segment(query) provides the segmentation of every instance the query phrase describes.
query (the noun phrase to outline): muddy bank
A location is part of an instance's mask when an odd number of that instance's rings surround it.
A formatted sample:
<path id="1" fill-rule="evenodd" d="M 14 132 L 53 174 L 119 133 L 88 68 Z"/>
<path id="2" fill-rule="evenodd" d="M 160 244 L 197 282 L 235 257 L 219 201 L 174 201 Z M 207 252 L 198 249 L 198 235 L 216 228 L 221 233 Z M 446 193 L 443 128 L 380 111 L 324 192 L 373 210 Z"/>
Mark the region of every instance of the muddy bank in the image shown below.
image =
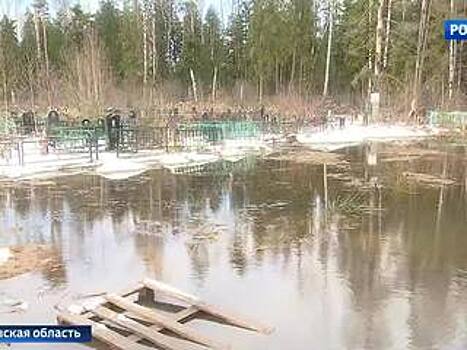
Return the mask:
<path id="1" fill-rule="evenodd" d="M 0 280 L 7 279 L 30 272 L 37 271 L 45 271 L 52 272 L 60 266 L 59 260 L 57 258 L 58 253 L 56 249 L 48 245 L 41 245 L 30 244 L 23 246 L 13 246 L 6 248 L 1 248 L 0 253 Z"/>

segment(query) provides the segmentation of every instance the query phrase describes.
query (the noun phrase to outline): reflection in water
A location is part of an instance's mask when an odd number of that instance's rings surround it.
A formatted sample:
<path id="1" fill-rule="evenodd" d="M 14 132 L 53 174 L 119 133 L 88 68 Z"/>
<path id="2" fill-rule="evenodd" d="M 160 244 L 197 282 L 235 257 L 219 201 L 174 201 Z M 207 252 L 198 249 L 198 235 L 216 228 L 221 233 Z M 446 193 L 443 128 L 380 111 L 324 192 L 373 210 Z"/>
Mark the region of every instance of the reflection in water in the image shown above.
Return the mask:
<path id="1" fill-rule="evenodd" d="M 238 172 L 231 168 L 227 172 L 175 176 L 159 170 L 124 181 L 110 181 L 91 176 L 76 176 L 57 180 L 56 185 L 4 187 L 0 191 L 0 241 L 2 245 L 32 242 L 49 244 L 60 251 L 61 268 L 57 271 L 43 273 L 39 279 L 30 274 L 11 281 L 0 281 L 0 286 L 20 295 L 23 286 L 47 288 L 46 301 L 37 305 L 33 291 L 29 301 L 35 308 L 22 315 L 1 315 L 11 321 L 53 321 L 53 303 L 95 291 L 122 289 L 144 276 L 160 279 L 205 296 L 214 302 L 251 313 L 276 326 L 277 331 L 272 336 L 259 340 L 241 333 L 225 335 L 240 349 L 272 349 L 349 348 L 353 349 L 412 348 L 420 349 L 467 346 L 467 334 L 464 317 L 467 307 L 467 265 L 465 225 L 467 221 L 467 174 L 462 159 L 453 154 L 403 163 L 381 163 L 377 153 L 381 147 L 370 147 L 346 151 L 351 164 L 350 175 L 365 184 L 364 188 L 353 188 L 330 174 L 339 171 L 331 166 L 312 166 L 265 161 Z M 435 188 L 401 182 L 400 173 L 406 171 L 435 173 L 458 180 L 458 185 Z M 228 330 L 214 329 L 213 333 L 220 337 Z"/>

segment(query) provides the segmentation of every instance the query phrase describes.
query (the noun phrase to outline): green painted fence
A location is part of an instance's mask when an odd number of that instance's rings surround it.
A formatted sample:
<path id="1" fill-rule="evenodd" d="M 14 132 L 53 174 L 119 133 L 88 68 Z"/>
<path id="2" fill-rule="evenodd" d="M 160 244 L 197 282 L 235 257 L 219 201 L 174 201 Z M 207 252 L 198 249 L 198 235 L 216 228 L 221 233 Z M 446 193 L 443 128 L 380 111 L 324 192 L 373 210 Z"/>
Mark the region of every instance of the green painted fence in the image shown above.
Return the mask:
<path id="1" fill-rule="evenodd" d="M 467 126 L 467 112 L 455 111 L 451 112 L 441 111 L 428 111 L 428 121 L 430 125 L 439 126 Z"/>
<path id="2" fill-rule="evenodd" d="M 224 122 L 201 122 L 186 124 L 180 124 L 177 129 L 179 134 L 180 134 L 187 138 L 194 137 L 201 137 L 209 142 L 216 142 L 228 139 L 241 139 L 258 137 L 262 132 L 261 123 L 248 121 L 226 121 Z"/>

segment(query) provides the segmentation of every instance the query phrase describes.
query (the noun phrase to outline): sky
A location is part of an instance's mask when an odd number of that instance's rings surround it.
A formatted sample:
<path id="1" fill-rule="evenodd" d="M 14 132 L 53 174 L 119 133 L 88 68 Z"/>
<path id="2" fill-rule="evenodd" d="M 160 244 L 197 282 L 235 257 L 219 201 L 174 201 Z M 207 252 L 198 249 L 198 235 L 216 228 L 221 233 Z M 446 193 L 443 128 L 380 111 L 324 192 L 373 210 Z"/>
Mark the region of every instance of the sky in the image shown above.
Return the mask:
<path id="1" fill-rule="evenodd" d="M 11 17 L 21 17 L 24 13 L 26 9 L 33 0 L 0 0 L 0 13 L 2 16 L 6 14 Z M 59 7 L 61 4 L 66 3 L 70 5 L 80 3 L 83 9 L 87 11 L 94 12 L 97 8 L 100 0 L 48 0 L 50 10 L 53 14 L 53 9 Z M 228 10 L 230 9 L 232 0 L 194 0 L 198 1 L 203 9 L 204 14 L 209 7 L 209 6 L 213 6 L 219 13 L 224 12 L 224 17 L 226 19 Z M 114 0 L 118 3 L 124 0 Z"/>
<path id="2" fill-rule="evenodd" d="M 34 0 L 0 0 L 0 17 L 6 14 L 8 17 L 17 19 L 17 24 L 16 28 L 18 33 L 20 35 L 24 21 L 24 15 L 27 9 Z M 207 10 L 210 6 L 214 7 L 217 12 L 220 16 L 223 14 L 224 23 L 227 23 L 229 16 L 229 12 L 232 7 L 232 0 L 192 0 L 198 2 L 204 16 Z M 88 12 L 95 12 L 101 0 L 47 0 L 49 7 L 49 11 L 53 17 L 56 8 L 57 9 L 64 4 L 71 6 L 77 3 L 79 3 L 83 9 Z M 118 4 L 123 4 L 123 0 L 113 0 Z"/>

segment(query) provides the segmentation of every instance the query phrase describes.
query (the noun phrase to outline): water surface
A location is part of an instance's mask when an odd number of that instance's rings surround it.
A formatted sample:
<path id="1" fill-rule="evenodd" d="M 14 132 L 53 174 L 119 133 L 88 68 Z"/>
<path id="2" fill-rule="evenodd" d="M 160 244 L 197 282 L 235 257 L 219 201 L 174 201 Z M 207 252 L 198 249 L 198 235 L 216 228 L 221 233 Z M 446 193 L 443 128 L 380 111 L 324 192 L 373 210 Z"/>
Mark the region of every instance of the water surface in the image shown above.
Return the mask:
<path id="1" fill-rule="evenodd" d="M 39 243 L 56 247 L 55 268 L 30 273 L 0 282 L 0 292 L 26 301 L 30 305 L 24 313 L 0 313 L 1 323 L 55 323 L 55 305 L 67 304 L 91 293 L 122 290 L 146 276 L 158 279 L 219 305 L 261 320 L 275 327 L 276 331 L 269 337 L 233 328 L 196 321 L 195 326 L 212 337 L 232 344 L 234 349 L 308 350 L 313 349 L 459 349 L 467 347 L 467 160 L 464 150 L 435 146 L 431 155 L 386 161 L 385 146 L 346 149 L 342 154 L 350 163 L 344 166 L 327 166 L 325 182 L 323 166 L 258 159 L 248 159 L 234 167 L 219 167 L 202 174 L 173 175 L 161 169 L 123 181 L 111 181 L 91 176 L 75 176 L 56 179 L 54 184 L 36 185 L 4 185 L 0 190 L 0 245 Z M 450 186 L 426 186 L 404 181 L 406 171 L 449 177 L 457 182 Z M 377 154 L 378 165 L 367 165 L 368 151 Z M 47 348 L 62 349 L 85 348 L 81 346 L 55 345 Z M 26 346 L 17 348 L 44 348 Z"/>

